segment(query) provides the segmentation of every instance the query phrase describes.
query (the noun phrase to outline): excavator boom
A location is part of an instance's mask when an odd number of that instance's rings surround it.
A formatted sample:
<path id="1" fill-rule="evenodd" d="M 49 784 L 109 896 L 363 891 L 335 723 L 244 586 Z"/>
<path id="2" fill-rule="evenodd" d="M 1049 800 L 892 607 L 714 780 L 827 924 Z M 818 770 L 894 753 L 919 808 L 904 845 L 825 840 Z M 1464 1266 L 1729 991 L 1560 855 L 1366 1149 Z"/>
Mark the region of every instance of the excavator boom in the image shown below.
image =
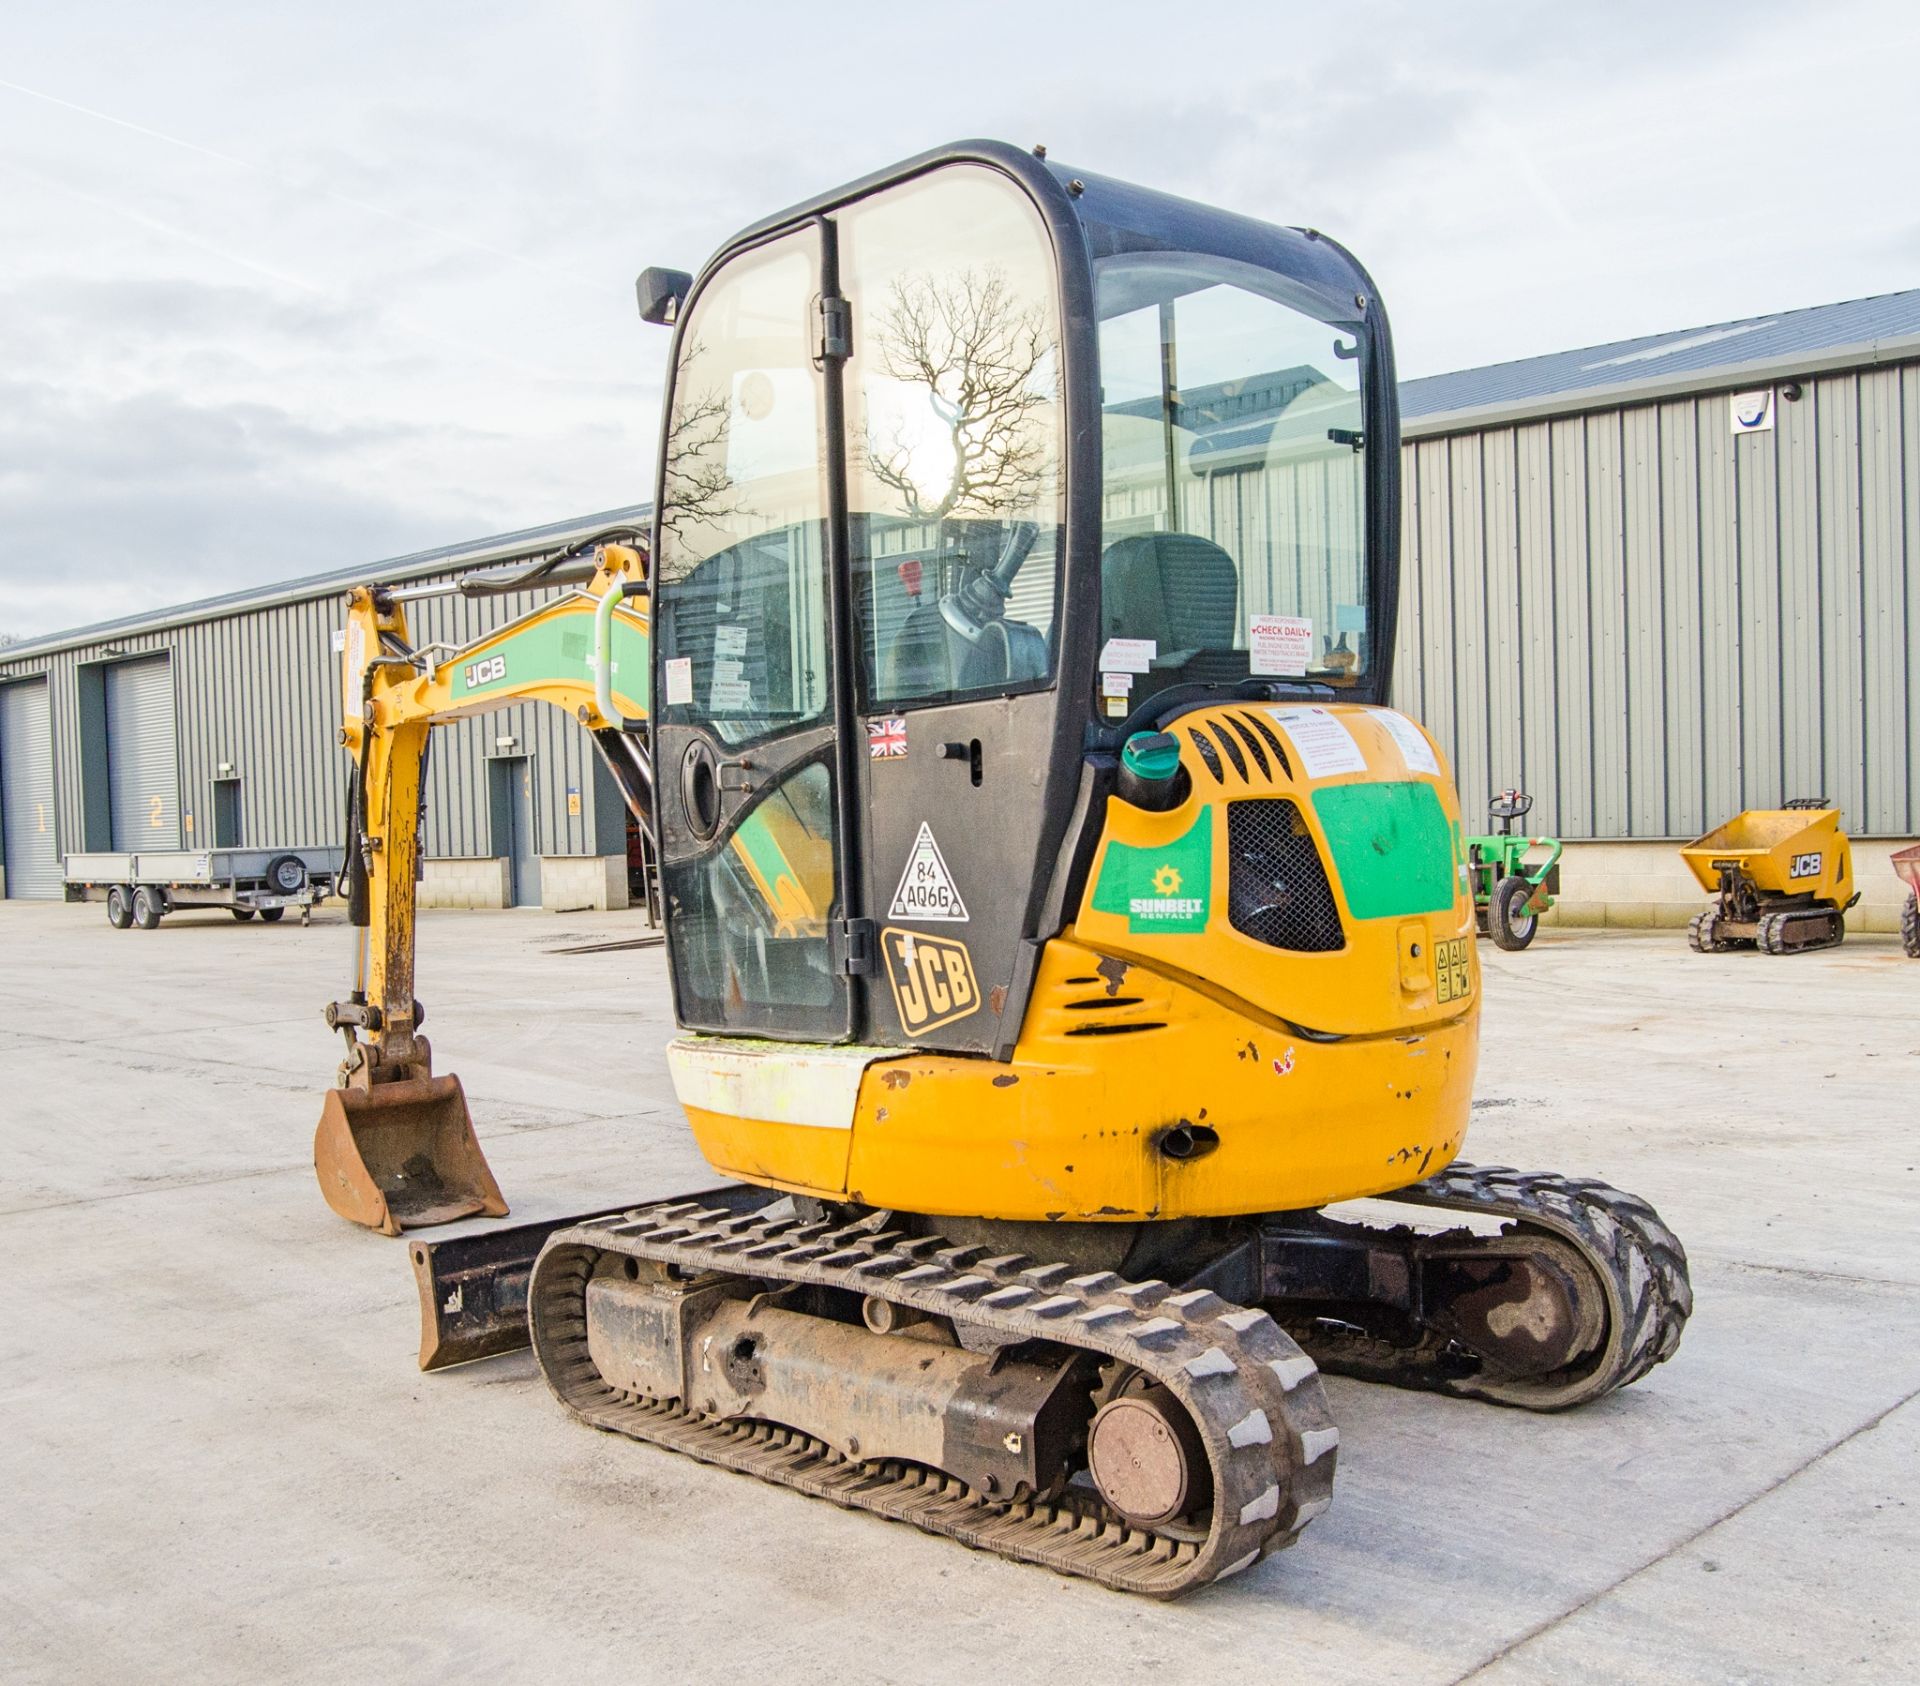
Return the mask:
<path id="1" fill-rule="evenodd" d="M 343 657 L 342 744 L 355 759 L 349 802 L 348 901 L 355 959 L 353 991 L 326 1009 L 327 1024 L 347 1041 L 336 1088 L 325 1097 L 314 1149 L 316 1173 L 327 1202 L 343 1217 L 390 1236 L 471 1216 L 503 1217 L 509 1210 L 479 1144 L 459 1078 L 435 1075 L 413 979 L 425 766 L 433 727 L 521 702 L 539 701 L 563 708 L 594 732 L 642 826 L 652 827 L 650 772 L 643 745 L 631 735 L 644 719 L 648 624 L 643 600 L 644 554 L 632 545 L 599 546 L 590 580 L 463 647 L 416 649 L 410 640 L 402 593 L 370 585 L 351 592 Z"/>

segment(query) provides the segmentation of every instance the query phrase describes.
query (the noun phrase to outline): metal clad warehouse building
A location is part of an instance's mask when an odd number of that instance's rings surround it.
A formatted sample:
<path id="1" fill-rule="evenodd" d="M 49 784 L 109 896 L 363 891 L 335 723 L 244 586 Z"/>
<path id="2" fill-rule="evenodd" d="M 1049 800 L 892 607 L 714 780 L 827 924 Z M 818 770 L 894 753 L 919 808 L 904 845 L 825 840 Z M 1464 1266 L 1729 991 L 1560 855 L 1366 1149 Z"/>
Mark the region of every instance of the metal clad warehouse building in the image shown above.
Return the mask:
<path id="1" fill-rule="evenodd" d="M 1856 874 L 1866 901 L 1849 922 L 1892 929 L 1902 890 L 1883 857 L 1920 828 L 1920 290 L 1415 380 L 1404 385 L 1404 577 L 1395 700 L 1433 729 L 1451 756 L 1470 824 L 1496 790 L 1521 784 L 1537 797 L 1531 826 L 1570 839 L 1560 917 L 1623 923 L 1681 923 L 1703 900 L 1672 847 L 1746 807 L 1823 794 L 1838 802 L 1860 846 Z M 58 853 L 113 845 L 332 844 L 342 831 L 345 759 L 333 746 L 338 717 L 333 632 L 342 624 L 344 587 L 371 578 L 417 582 L 546 551 L 643 513 L 627 510 L 137 617 L 0 651 L 0 815 L 8 895 L 58 895 Z M 624 905 L 626 812 L 581 727 L 550 708 L 527 704 L 435 733 L 423 901 L 464 905 Z M 416 640 L 464 640 L 533 606 L 531 594 L 474 602 L 442 597 L 409 605 Z"/>
<path id="2" fill-rule="evenodd" d="M 1741 810 L 1808 795 L 1829 797 L 1856 839 L 1910 840 L 1920 824 L 1920 289 L 1413 381 L 1404 385 L 1404 583 L 1395 696 L 1449 747 L 1468 816 L 1500 789 L 1519 784 L 1536 796 L 1535 830 L 1614 846 L 1569 851 L 1566 914 L 1630 923 L 1675 922 L 1702 900 L 1673 849 L 1619 846 L 1693 838 Z M 1865 904 L 1849 922 L 1891 930 L 1903 890 L 1872 844 L 1855 865 Z"/>
<path id="3" fill-rule="evenodd" d="M 337 845 L 343 837 L 347 758 L 335 745 L 340 718 L 337 632 L 344 626 L 345 588 L 372 578 L 419 585 L 479 567 L 549 553 L 591 534 L 643 522 L 648 511 L 637 507 L 137 616 L 0 650 L 0 820 L 7 896 L 60 896 L 60 855 L 85 849 Z M 430 905 L 626 906 L 627 810 L 582 726 L 548 706 L 524 704 L 436 729 L 429 772 L 424 902 Z M 462 642 L 533 607 L 551 593 L 539 590 L 470 601 L 455 595 L 407 604 L 414 640 Z"/>

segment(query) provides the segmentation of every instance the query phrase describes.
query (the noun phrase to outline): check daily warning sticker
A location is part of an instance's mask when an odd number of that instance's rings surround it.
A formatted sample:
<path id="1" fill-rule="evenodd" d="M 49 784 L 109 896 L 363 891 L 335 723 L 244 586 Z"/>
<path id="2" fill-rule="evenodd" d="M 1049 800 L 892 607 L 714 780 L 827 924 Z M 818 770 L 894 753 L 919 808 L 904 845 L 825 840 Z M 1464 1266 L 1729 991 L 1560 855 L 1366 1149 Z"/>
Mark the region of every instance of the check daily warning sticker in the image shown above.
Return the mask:
<path id="1" fill-rule="evenodd" d="M 1127 918 L 1129 934 L 1192 933 L 1206 929 L 1210 900 L 1212 852 L 1212 809 L 1203 807 L 1193 826 L 1182 837 L 1159 847 L 1143 848 L 1115 841 L 1108 844 L 1092 898 L 1093 909 Z"/>

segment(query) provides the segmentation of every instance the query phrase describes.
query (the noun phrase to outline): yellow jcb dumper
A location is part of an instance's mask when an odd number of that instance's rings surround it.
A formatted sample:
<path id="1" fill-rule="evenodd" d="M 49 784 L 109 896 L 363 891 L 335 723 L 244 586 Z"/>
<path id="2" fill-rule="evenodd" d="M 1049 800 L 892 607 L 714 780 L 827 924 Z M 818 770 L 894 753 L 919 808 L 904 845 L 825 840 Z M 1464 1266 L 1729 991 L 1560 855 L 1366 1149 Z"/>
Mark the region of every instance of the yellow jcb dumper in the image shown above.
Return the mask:
<path id="1" fill-rule="evenodd" d="M 1837 945 L 1844 938 L 1844 914 L 1860 897 L 1853 885 L 1849 839 L 1840 828 L 1840 811 L 1819 798 L 1790 800 L 1781 810 L 1747 810 L 1680 851 L 1700 885 L 1715 896 L 1714 904 L 1689 921 L 1689 941 L 1695 952 L 1722 952 L 1739 947 L 1754 947 L 1776 955 Z"/>
<path id="2" fill-rule="evenodd" d="M 414 648 L 398 589 L 354 594 L 345 667 L 364 962 L 352 996 L 329 1010 L 351 1047 L 316 1153 L 323 1188 L 346 1215 L 393 1230 L 499 1207 L 457 1088 L 435 1088 L 411 970 L 420 760 L 431 723 L 537 697 L 585 723 L 659 849 L 676 1016 L 670 1068 L 697 1141 L 726 1183 L 650 1206 L 437 1242 L 414 1234 L 428 1367 L 531 1341 L 552 1391 L 584 1422 L 1111 1586 L 1172 1597 L 1287 1545 L 1329 1504 L 1338 1443 L 1319 1369 L 1548 1411 L 1627 1385 L 1674 1351 L 1691 1304 L 1683 1250 L 1646 1203 L 1591 1180 L 1461 1165 L 1476 1063 L 1480 982 L 1457 794 L 1427 732 L 1386 705 L 1397 608 L 1399 425 L 1387 315 L 1365 270 L 1334 242 L 1075 172 L 993 142 L 934 151 L 766 220 L 727 244 L 698 277 L 647 271 L 641 313 L 674 332 L 653 531 L 538 564 L 560 596 L 460 651 Z M 1366 1221 L 1334 1203 L 1385 1195 Z"/>

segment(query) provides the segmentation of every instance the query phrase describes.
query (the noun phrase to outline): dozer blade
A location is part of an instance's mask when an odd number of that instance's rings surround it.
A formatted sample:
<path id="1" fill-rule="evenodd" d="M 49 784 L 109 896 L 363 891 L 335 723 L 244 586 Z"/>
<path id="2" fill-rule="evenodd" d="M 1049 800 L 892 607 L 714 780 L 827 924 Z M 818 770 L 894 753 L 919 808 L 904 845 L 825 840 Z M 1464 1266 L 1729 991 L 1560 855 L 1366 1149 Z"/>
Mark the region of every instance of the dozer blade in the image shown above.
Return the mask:
<path id="1" fill-rule="evenodd" d="M 328 1091 L 315 1137 L 315 1169 L 324 1197 L 339 1215 L 389 1236 L 478 1215 L 501 1217 L 509 1210 L 478 1143 L 459 1078 L 449 1075 Z"/>
<path id="2" fill-rule="evenodd" d="M 631 1200 L 619 1206 L 433 1239 L 414 1239 L 408 1245 L 419 1293 L 421 1317 L 420 1370 L 433 1371 L 526 1348 L 530 1343 L 527 1309 L 529 1277 L 539 1252 L 554 1231 L 635 1211 L 649 1201 Z M 729 1185 L 698 1190 L 679 1197 L 680 1201 L 751 1209 L 765 1203 L 764 1191 Z"/>

